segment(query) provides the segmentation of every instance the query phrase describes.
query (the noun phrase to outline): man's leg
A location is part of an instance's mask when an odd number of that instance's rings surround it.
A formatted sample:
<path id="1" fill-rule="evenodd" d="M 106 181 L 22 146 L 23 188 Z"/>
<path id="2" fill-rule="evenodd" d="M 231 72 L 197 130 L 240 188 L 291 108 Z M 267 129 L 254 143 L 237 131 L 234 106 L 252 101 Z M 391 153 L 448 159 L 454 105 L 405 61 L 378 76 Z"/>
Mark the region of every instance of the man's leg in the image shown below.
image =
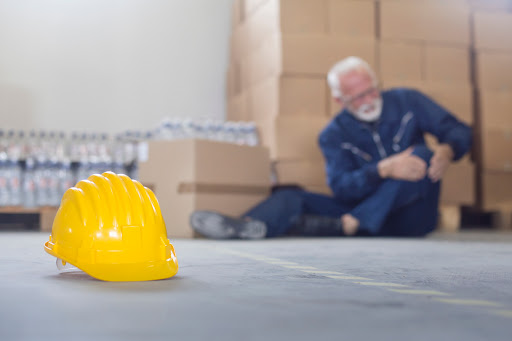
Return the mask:
<path id="1" fill-rule="evenodd" d="M 423 236 L 433 231 L 437 225 L 438 211 L 438 204 L 441 182 L 436 182 L 430 189 L 426 196 L 408 205 L 401 207 L 394 211 L 389 215 L 380 231 L 380 235 L 393 236 L 401 236 L 408 237 Z"/>
<path id="2" fill-rule="evenodd" d="M 274 237 L 284 235 L 288 233 L 307 235 L 342 235 L 342 231 L 337 229 L 341 229 L 340 216 L 348 212 L 347 208 L 342 205 L 333 198 L 325 195 L 309 192 L 302 190 L 279 190 L 273 194 L 267 199 L 248 211 L 243 216 L 256 220 L 263 221 L 267 227 L 267 237 Z M 336 221 L 340 222 L 336 225 Z"/>
<path id="3" fill-rule="evenodd" d="M 380 235 L 382 227 L 390 215 L 401 208 L 418 202 L 420 212 L 421 210 L 421 203 L 430 195 L 436 197 L 435 203 L 424 204 L 426 210 L 433 205 L 437 208 L 438 188 L 437 195 L 432 195 L 432 191 L 436 192 L 439 184 L 432 183 L 428 177 L 416 182 L 412 182 L 396 180 L 391 179 L 387 180 L 378 188 L 376 192 L 366 199 L 349 213 L 359 220 L 360 225 L 360 229 L 374 235 Z M 421 145 L 415 147 L 413 154 L 418 156 L 429 164 L 432 153 L 427 147 Z M 418 218 L 423 217 L 421 214 Z"/>

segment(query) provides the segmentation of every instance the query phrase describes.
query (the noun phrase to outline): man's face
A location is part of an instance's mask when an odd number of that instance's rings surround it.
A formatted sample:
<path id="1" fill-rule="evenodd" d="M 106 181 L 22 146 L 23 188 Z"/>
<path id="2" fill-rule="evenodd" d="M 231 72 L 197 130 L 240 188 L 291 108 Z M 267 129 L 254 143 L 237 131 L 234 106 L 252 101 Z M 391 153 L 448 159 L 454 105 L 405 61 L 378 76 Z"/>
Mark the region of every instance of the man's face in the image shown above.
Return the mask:
<path id="1" fill-rule="evenodd" d="M 343 105 L 359 119 L 365 121 L 374 121 L 379 118 L 382 107 L 382 101 L 379 90 L 371 76 L 366 72 L 360 70 L 356 70 L 340 77 L 340 87 L 343 94 L 341 101 Z"/>

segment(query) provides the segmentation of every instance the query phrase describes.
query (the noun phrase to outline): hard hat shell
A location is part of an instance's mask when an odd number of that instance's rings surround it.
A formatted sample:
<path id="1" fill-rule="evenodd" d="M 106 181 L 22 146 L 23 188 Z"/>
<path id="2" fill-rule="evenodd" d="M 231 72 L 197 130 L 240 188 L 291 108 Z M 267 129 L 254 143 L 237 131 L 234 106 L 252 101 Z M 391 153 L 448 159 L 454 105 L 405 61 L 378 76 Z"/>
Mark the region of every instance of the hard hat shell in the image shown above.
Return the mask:
<path id="1" fill-rule="evenodd" d="M 157 199 L 152 191 L 141 184 L 125 175 L 106 172 L 101 175 L 97 174 L 92 175 L 86 180 L 79 181 L 76 185 L 65 192 L 53 223 L 51 236 L 45 244 L 45 251 L 54 256 L 77 267 L 97 279 L 108 281 L 140 281 L 164 279 L 174 276 L 179 270 L 174 248 L 167 237 L 167 232 Z"/>

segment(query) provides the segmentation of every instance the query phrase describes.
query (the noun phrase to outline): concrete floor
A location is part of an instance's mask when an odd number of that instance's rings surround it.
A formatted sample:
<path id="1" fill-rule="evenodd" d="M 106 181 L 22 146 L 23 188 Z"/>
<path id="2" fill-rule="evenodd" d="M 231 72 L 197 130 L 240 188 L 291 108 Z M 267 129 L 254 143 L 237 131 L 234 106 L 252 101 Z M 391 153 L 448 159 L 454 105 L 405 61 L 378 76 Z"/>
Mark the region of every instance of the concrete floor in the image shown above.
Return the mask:
<path id="1" fill-rule="evenodd" d="M 512 234 L 479 234 L 435 235 L 425 240 L 395 239 L 279 239 L 249 242 L 239 241 L 173 240 L 180 264 L 178 276 L 168 280 L 133 283 L 113 283 L 98 281 L 81 272 L 59 273 L 53 258 L 42 250 L 49 234 L 33 233 L 0 233 L 0 340 L 54 340 L 58 338 L 77 340 L 336 340 L 512 340 Z"/>

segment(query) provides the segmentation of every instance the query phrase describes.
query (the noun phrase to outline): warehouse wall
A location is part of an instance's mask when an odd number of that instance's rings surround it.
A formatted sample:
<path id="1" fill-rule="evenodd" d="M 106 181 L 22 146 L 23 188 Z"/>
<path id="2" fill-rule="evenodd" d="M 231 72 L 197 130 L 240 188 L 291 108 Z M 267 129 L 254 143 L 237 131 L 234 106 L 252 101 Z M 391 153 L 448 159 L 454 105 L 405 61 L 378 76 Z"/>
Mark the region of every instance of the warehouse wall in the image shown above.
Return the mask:
<path id="1" fill-rule="evenodd" d="M 137 128 L 145 129 L 154 127 L 165 115 L 202 116 L 223 118 L 225 111 L 225 74 L 228 63 L 228 47 L 232 0 L 0 0 L 0 128 L 104 131 L 111 132 Z"/>

